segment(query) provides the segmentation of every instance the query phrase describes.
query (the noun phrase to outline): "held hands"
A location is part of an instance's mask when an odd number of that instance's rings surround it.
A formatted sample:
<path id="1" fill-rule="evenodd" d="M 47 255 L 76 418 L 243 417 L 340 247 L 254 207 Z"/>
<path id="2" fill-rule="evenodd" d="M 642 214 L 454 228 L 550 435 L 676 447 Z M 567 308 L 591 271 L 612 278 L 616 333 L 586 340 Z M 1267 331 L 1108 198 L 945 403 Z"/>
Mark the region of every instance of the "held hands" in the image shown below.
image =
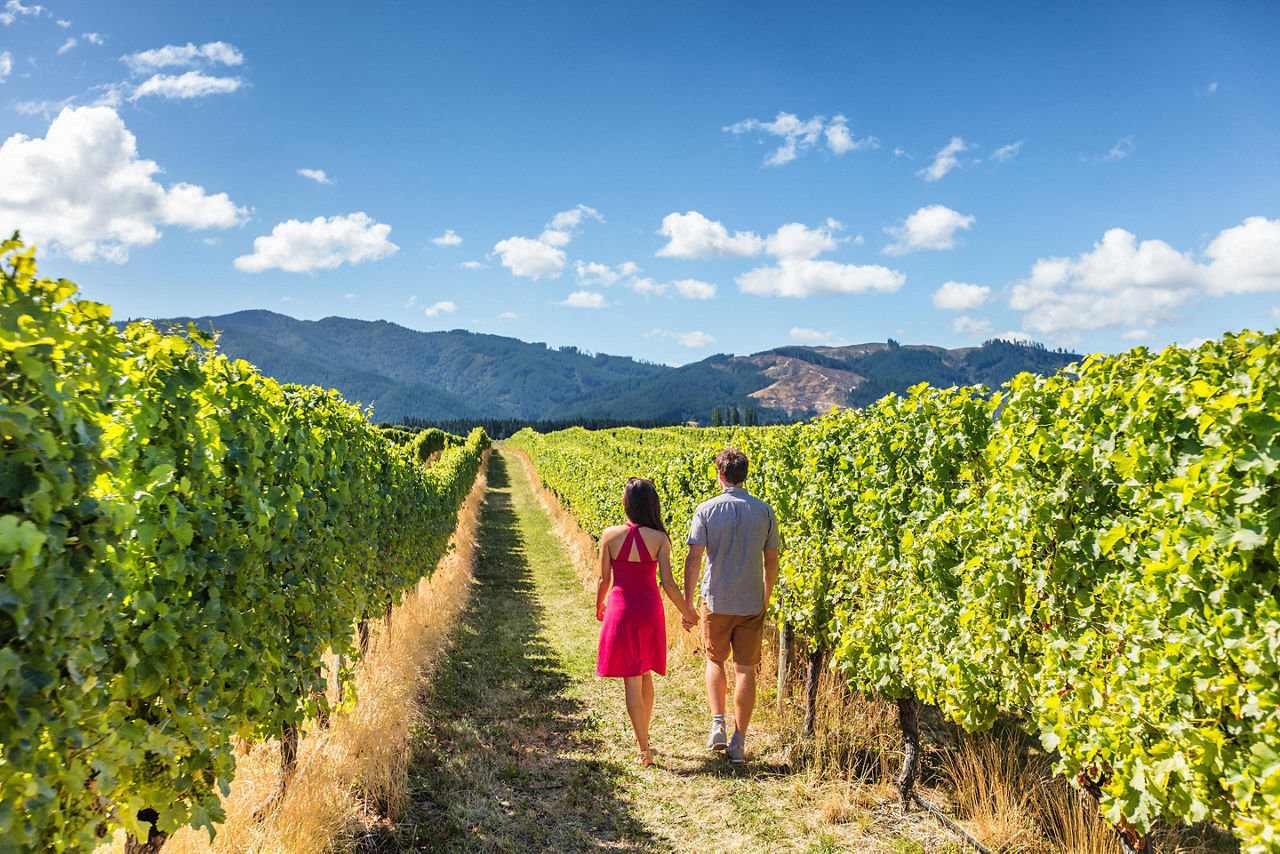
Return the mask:
<path id="1" fill-rule="evenodd" d="M 686 607 L 682 609 L 682 626 L 685 631 L 689 631 L 698 624 L 700 617 L 696 609 L 686 603 Z"/>

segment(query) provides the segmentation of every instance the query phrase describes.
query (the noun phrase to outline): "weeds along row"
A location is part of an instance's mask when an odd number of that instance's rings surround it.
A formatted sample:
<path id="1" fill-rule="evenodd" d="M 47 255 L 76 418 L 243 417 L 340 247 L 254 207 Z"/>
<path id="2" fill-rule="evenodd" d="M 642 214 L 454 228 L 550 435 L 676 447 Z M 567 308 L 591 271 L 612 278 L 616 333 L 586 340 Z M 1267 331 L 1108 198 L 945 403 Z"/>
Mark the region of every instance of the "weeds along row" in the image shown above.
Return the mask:
<path id="1" fill-rule="evenodd" d="M 1240 333 L 1198 347 L 1090 358 L 1055 376 L 1020 375 L 999 389 L 915 387 L 906 397 L 890 395 L 864 410 L 838 412 L 799 426 L 694 430 L 567 432 L 540 435 L 526 430 L 510 440 L 593 536 L 617 519 L 626 476 L 648 476 L 657 484 L 678 552 L 694 506 L 717 491 L 711 456 L 723 444 L 739 445 L 753 461 L 748 486 L 778 511 L 784 544 L 774 616 L 805 642 L 815 673 L 829 666 L 852 688 L 896 700 L 910 759 L 915 753 L 915 703 L 926 702 L 969 731 L 985 730 L 1002 710 L 1017 714 L 1056 758 L 1057 770 L 1095 797 L 1130 847 L 1141 848 L 1155 819 L 1228 825 L 1247 852 L 1280 852 L 1280 509 L 1276 502 L 1280 444 L 1280 336 Z M 900 783 L 906 800 L 914 771 L 908 760 Z"/>
<path id="2" fill-rule="evenodd" d="M 300 722 L 328 714 L 326 651 L 350 659 L 360 654 L 357 625 L 382 614 L 438 562 L 456 525 L 458 511 L 476 477 L 488 439 L 481 430 L 442 452 L 428 470 L 417 463 L 418 449 L 400 450 L 371 425 L 362 410 L 319 388 L 282 385 L 214 352 L 212 338 L 190 328 L 185 335 L 163 333 L 144 323 L 116 328 L 107 306 L 77 299 L 73 283 L 37 278 L 33 253 L 9 240 L 0 290 L 0 437 L 4 441 L 0 519 L 0 847 L 6 850 L 86 850 L 116 825 L 124 825 L 139 845 L 186 824 L 212 829 L 234 768 L 232 739 L 283 738 L 286 772 Z"/>

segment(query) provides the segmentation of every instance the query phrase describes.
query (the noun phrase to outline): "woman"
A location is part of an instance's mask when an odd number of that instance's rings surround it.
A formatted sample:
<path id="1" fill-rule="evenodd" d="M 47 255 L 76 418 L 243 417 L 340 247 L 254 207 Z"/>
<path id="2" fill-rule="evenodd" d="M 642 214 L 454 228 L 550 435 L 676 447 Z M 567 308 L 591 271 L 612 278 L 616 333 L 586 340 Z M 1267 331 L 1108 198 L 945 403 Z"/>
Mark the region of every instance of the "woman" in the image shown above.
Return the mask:
<path id="1" fill-rule="evenodd" d="M 651 480 L 630 477 L 623 492 L 623 506 L 629 524 L 607 528 L 601 535 L 600 574 L 597 595 L 597 619 L 603 622 L 599 643 L 597 675 L 623 678 L 627 708 L 639 748 L 636 764 L 647 766 L 654 764 L 649 742 L 649 727 L 654 699 L 652 672 L 666 675 L 666 631 L 664 612 L 655 577 L 657 567 L 664 591 L 689 623 L 697 623 L 698 615 L 686 603 L 671 574 L 671 543 L 662 519 L 659 497 Z"/>

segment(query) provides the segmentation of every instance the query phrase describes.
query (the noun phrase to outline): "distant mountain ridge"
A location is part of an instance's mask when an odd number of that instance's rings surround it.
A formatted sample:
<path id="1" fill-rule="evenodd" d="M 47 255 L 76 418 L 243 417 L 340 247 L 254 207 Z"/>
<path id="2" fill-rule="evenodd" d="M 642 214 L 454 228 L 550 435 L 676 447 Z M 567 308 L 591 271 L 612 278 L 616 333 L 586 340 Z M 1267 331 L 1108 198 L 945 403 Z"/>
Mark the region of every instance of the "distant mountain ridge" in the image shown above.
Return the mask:
<path id="1" fill-rule="evenodd" d="M 219 331 L 219 349 L 229 357 L 249 361 L 264 373 L 281 381 L 334 387 L 349 400 L 373 407 L 377 420 L 398 421 L 408 416 L 428 420 L 499 418 L 534 420 L 589 418 L 624 420 L 708 421 L 713 407 L 754 406 L 764 421 L 800 419 L 838 407 L 861 406 L 922 381 L 943 386 L 982 383 L 994 388 L 1020 371 L 1054 373 L 1080 356 L 1001 340 L 962 350 L 882 342 L 840 347 L 782 347 L 747 356 L 716 355 L 676 368 L 608 354 L 589 354 L 572 347 L 553 348 L 508 337 L 464 331 L 419 332 L 388 322 L 331 317 L 308 322 L 261 309 L 210 317 L 157 320 L 160 327 L 192 323 Z"/>

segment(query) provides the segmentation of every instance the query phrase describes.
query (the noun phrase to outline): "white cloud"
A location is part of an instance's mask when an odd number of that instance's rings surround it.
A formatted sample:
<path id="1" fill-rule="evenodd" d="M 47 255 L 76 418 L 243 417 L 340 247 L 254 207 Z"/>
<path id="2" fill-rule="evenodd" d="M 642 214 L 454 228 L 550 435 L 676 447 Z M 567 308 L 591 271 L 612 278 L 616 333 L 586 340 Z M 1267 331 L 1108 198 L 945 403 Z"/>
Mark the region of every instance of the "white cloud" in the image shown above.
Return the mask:
<path id="1" fill-rule="evenodd" d="M 953 311 L 969 311 L 979 307 L 987 302 L 991 293 L 991 287 L 964 283 L 955 281 L 947 281 L 932 295 L 932 304 L 937 308 Z"/>
<path id="2" fill-rule="evenodd" d="M 70 27 L 72 23 L 71 21 L 63 19 L 57 19 L 56 24 L 60 27 L 65 29 Z"/>
<path id="3" fill-rule="evenodd" d="M 1202 297 L 1280 290 L 1280 221 L 1252 216 L 1239 225 L 1220 232 L 1202 253 L 1205 262 L 1160 240 L 1138 241 L 1134 234 L 1119 228 L 1108 230 L 1092 250 L 1073 259 L 1062 257 L 1039 259 L 1033 266 L 1029 276 L 1011 286 L 1009 305 L 1023 313 L 1023 327 L 1034 332 L 1052 335 L 1118 326 L 1141 330 L 1176 318 L 1177 310 Z"/>
<path id="4" fill-rule="evenodd" d="M 628 282 L 628 286 L 645 297 L 666 295 L 670 285 L 665 284 L 661 284 L 649 277 L 635 277 Z"/>
<path id="5" fill-rule="evenodd" d="M 993 327 L 989 320 L 982 318 L 975 318 L 965 315 L 961 315 L 953 320 L 952 325 L 953 332 L 978 337 L 985 337 L 990 335 Z"/>
<path id="6" fill-rule="evenodd" d="M 900 147 L 895 147 L 893 151 L 893 156 L 896 158 L 900 157 L 904 157 L 908 159 L 913 159 L 911 155 L 904 149 Z"/>
<path id="7" fill-rule="evenodd" d="M 693 279 L 683 279 L 672 282 L 672 285 L 680 295 L 688 299 L 705 300 L 711 299 L 716 295 L 716 285 Z"/>
<path id="8" fill-rule="evenodd" d="M 456 309 L 455 303 L 451 301 L 446 300 L 437 302 L 430 306 L 424 307 L 424 313 L 427 318 L 434 318 L 441 314 L 453 313 Z"/>
<path id="9" fill-rule="evenodd" d="M 518 313 L 511 311 L 504 311 L 498 315 L 498 319 L 509 320 L 514 320 L 519 319 L 520 315 Z"/>
<path id="10" fill-rule="evenodd" d="M 1152 339 L 1154 336 L 1150 330 L 1138 328 L 1139 329 L 1132 329 L 1122 332 L 1119 336 L 1121 339 L 1135 341 L 1144 341 Z"/>
<path id="11" fill-rule="evenodd" d="M 885 229 L 886 233 L 896 238 L 896 242 L 885 247 L 881 253 L 896 256 L 920 250 L 945 250 L 957 247 L 956 231 L 969 229 L 975 221 L 975 216 L 961 214 L 940 204 L 936 204 L 919 209 L 907 217 L 902 225 Z"/>
<path id="12" fill-rule="evenodd" d="M 970 149 L 972 147 L 966 145 L 961 137 L 953 137 L 948 144 L 938 151 L 933 162 L 916 173 L 926 181 L 932 182 L 939 180 L 959 164 L 958 154 Z"/>
<path id="13" fill-rule="evenodd" d="M 145 73 L 156 69 L 173 66 L 182 67 L 190 67 L 202 63 L 238 66 L 243 63 L 243 54 L 232 45 L 220 41 L 207 43 L 198 47 L 190 42 L 184 46 L 169 45 L 159 48 L 140 52 L 121 57 L 121 60 L 130 66 L 136 73 Z"/>
<path id="14" fill-rule="evenodd" d="M 518 236 L 514 236 L 495 243 L 494 250 L 499 256 L 502 265 L 510 269 L 514 275 L 526 277 L 536 280 L 543 277 L 558 278 L 567 262 L 565 252 L 539 240 Z"/>
<path id="15" fill-rule="evenodd" d="M 783 143 L 764 160 L 767 165 L 782 165 L 792 161 L 801 154 L 820 145 L 824 139 L 827 149 L 837 156 L 851 151 L 879 147 L 879 141 L 874 137 L 858 139 L 849 130 L 846 116 L 836 115 L 828 125 L 824 116 L 819 115 L 807 120 L 801 120 L 794 114 L 779 112 L 774 121 L 768 122 L 752 118 L 726 126 L 722 130 L 736 135 L 751 132 L 760 132 L 781 138 Z"/>
<path id="16" fill-rule="evenodd" d="M 254 253 L 235 258 L 234 265 L 237 271 L 255 273 L 274 268 L 289 272 L 312 272 L 323 269 L 334 269 L 344 263 L 355 264 L 378 260 L 395 254 L 400 248 L 387 239 L 391 226 L 378 223 L 361 211 L 343 216 L 318 217 L 308 223 L 292 219 L 276 225 L 271 234 L 254 238 Z"/>
<path id="17" fill-rule="evenodd" d="M 1012 330 L 991 336 L 992 340 L 1006 341 L 1010 343 L 1026 345 L 1032 344 L 1034 339 L 1028 334 L 1021 331 Z"/>
<path id="18" fill-rule="evenodd" d="M 757 268 L 739 276 L 735 280 L 742 291 L 758 295 L 803 298 L 813 295 L 861 293 L 868 290 L 897 291 L 905 282 L 905 274 L 877 265 L 862 266 L 836 263 L 831 261 L 800 258 L 780 258 L 777 266 Z"/>
<path id="19" fill-rule="evenodd" d="M 91 32 L 89 33 L 82 33 L 82 37 L 86 43 L 100 46 L 104 44 L 104 40 L 101 35 L 95 32 Z"/>
<path id="20" fill-rule="evenodd" d="M 1215 81 L 1211 81 L 1206 87 L 1196 90 L 1196 94 L 1203 96 L 1211 96 L 1216 94 L 1219 89 L 1219 83 Z"/>
<path id="21" fill-rule="evenodd" d="M 668 244 L 657 251 L 658 256 L 690 259 L 724 257 L 745 257 L 757 254 L 764 248 L 764 241 L 752 232 L 735 232 L 732 236 L 719 221 L 711 221 L 697 211 L 689 211 L 683 214 L 673 212 L 663 218 L 662 226 L 658 233 L 669 238 Z"/>
<path id="22" fill-rule="evenodd" d="M 13 64 L 12 54 L 8 51 L 0 51 L 0 83 L 4 82 L 12 70 Z"/>
<path id="23" fill-rule="evenodd" d="M 194 229 L 228 228 L 245 220 L 248 211 L 235 205 L 225 193 L 209 195 L 200 187 L 180 182 L 165 188 L 153 178 L 163 170 L 154 161 L 139 159 L 136 139 L 115 111 L 106 107 L 65 108 L 51 124 L 44 138 L 29 138 L 21 134 L 10 136 L 0 148 L 0 232 L 9 233 L 19 227 L 28 240 L 39 243 L 47 241 L 74 259 L 83 262 L 100 258 L 118 263 L 127 261 L 131 247 L 150 245 L 161 237 L 161 225 L 176 225 Z"/>
<path id="24" fill-rule="evenodd" d="M 1211 259 L 1208 272 L 1211 291 L 1217 294 L 1258 292 L 1280 290 L 1280 219 L 1272 220 L 1256 216 L 1248 218 L 1240 225 L 1222 231 L 1206 248 L 1204 255 Z"/>
<path id="25" fill-rule="evenodd" d="M 7 0 L 0 14 L 0 23 L 7 25 L 11 25 L 16 20 L 18 16 L 30 16 L 43 14 L 45 10 L 43 6 L 37 5 L 24 6 L 19 0 Z"/>
<path id="26" fill-rule="evenodd" d="M 662 337 L 673 338 L 686 347 L 695 349 L 705 347 L 717 340 L 713 336 L 699 330 L 684 332 L 654 329 L 645 334 L 645 338 L 656 337 Z"/>
<path id="27" fill-rule="evenodd" d="M 792 340 L 801 341 L 807 344 L 814 344 L 832 346 L 843 346 L 844 339 L 838 336 L 832 331 L 823 332 L 819 330 L 801 327 L 794 327 L 789 330 L 789 336 Z"/>
<path id="28" fill-rule="evenodd" d="M 580 290 L 570 294 L 566 299 L 558 304 L 569 307 L 599 309 L 605 308 L 608 304 L 600 293 L 586 290 Z"/>
<path id="29" fill-rule="evenodd" d="M 357 294 L 353 293 L 347 293 L 343 295 L 343 299 L 357 299 Z"/>
<path id="30" fill-rule="evenodd" d="M 230 77 L 213 77 L 197 71 L 189 71 L 179 76 L 162 74 L 153 75 L 138 86 L 130 97 L 131 101 L 150 96 L 158 96 L 170 99 L 189 99 L 216 94 L 226 94 L 238 90 L 243 84 L 242 79 Z"/>
<path id="31" fill-rule="evenodd" d="M 327 176 L 324 170 L 320 169 L 298 168 L 297 173 L 298 175 L 321 184 L 331 185 L 336 183 L 336 179 L 331 178 Z"/>
<path id="32" fill-rule="evenodd" d="M 469 261 L 463 262 L 459 265 L 465 269 L 472 270 L 483 269 L 487 267 L 484 263 L 477 261 L 471 260 Z"/>
<path id="33" fill-rule="evenodd" d="M 1280 304 L 1271 308 L 1270 312 L 1270 316 L 1273 321 L 1280 323 Z"/>
<path id="34" fill-rule="evenodd" d="M 836 249 L 842 240 L 833 233 L 844 229 L 842 224 L 833 219 L 828 219 L 824 225 L 812 230 L 800 223 L 789 223 L 782 226 L 765 240 L 765 251 L 779 258 L 813 258 L 822 253 Z"/>
<path id="35" fill-rule="evenodd" d="M 442 235 L 431 239 L 431 243 L 441 246 L 451 247 L 460 245 L 464 240 L 451 229 L 446 229 Z"/>
<path id="36" fill-rule="evenodd" d="M 78 43 L 77 39 L 73 37 L 69 37 L 56 51 L 59 56 L 73 49 Z"/>
<path id="37" fill-rule="evenodd" d="M 514 275 L 523 276 L 536 280 L 541 277 L 558 278 L 567 263 L 567 257 L 560 247 L 567 245 L 572 239 L 579 225 L 588 218 L 604 223 L 604 217 L 595 209 L 579 203 L 575 208 L 555 214 L 538 238 L 514 236 L 496 243 L 493 250 L 499 254 L 502 264 L 510 269 Z"/>
<path id="38" fill-rule="evenodd" d="M 621 276 L 630 276 L 638 273 L 642 270 L 638 265 L 631 261 L 627 261 L 618 266 L 617 271 Z"/>
<path id="39" fill-rule="evenodd" d="M 1095 159 L 1103 162 L 1114 161 L 1124 159 L 1130 155 L 1135 151 L 1135 147 L 1132 135 L 1119 139 L 1115 145 L 1105 154 Z"/>
<path id="40" fill-rule="evenodd" d="M 578 278 L 583 284 L 608 286 L 617 282 L 620 277 L 620 273 L 616 272 L 607 265 L 596 262 L 584 262 L 580 260 L 574 263 Z"/>
<path id="41" fill-rule="evenodd" d="M 1001 162 L 1003 162 L 1017 157 L 1024 142 L 1020 140 L 1019 141 L 1001 147 L 992 152 L 991 159 Z"/>
<path id="42" fill-rule="evenodd" d="M 416 303 L 417 299 L 417 295 L 412 295 L 406 303 L 404 307 L 406 309 L 412 308 Z"/>

